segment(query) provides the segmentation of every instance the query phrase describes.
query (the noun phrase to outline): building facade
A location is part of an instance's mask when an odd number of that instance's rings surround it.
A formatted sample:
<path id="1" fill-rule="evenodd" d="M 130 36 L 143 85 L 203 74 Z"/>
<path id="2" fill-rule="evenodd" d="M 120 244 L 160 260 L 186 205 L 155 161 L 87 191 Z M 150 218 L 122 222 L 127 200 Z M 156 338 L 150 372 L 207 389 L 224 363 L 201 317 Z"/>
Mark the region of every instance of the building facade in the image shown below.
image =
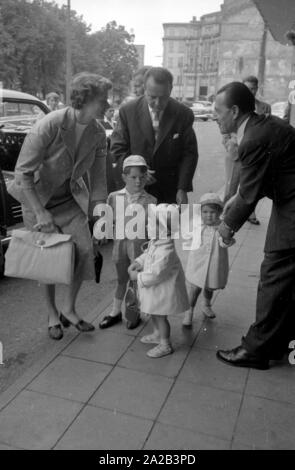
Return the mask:
<path id="1" fill-rule="evenodd" d="M 266 101 L 272 102 L 285 100 L 288 95 L 288 85 L 292 75 L 292 65 L 294 61 L 293 47 L 283 45 L 273 39 L 253 1 L 249 0 L 224 0 L 221 11 L 202 16 L 198 22 L 195 17 L 188 23 L 167 23 L 163 25 L 164 30 L 163 45 L 163 66 L 168 68 L 174 75 L 174 83 L 173 96 L 178 99 L 185 100 L 205 99 L 215 94 L 218 89 L 224 84 L 234 80 L 240 81 L 247 75 L 256 75 L 259 79 L 259 91 Z"/>

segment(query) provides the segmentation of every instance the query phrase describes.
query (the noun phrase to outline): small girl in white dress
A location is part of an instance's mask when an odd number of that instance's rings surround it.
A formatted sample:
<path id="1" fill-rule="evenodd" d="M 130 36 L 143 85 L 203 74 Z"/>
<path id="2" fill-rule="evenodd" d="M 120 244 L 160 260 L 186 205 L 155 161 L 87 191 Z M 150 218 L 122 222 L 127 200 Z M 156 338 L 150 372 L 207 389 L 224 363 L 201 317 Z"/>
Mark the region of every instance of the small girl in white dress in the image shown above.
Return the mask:
<path id="1" fill-rule="evenodd" d="M 179 212 L 176 206 L 173 211 L 169 210 L 169 204 L 160 204 L 153 209 L 157 217 L 156 227 L 158 232 L 154 238 L 149 242 L 147 250 L 132 263 L 128 270 L 131 280 L 137 280 L 139 297 L 141 310 L 143 313 L 150 314 L 153 326 L 153 333 L 140 338 L 142 343 L 157 345 L 148 351 L 147 355 L 152 358 L 158 358 L 172 353 L 173 349 L 170 340 L 170 326 L 167 316 L 174 314 L 178 314 L 186 311 L 189 307 L 188 298 L 185 283 L 185 278 L 181 262 L 176 252 L 174 242 L 171 236 L 172 228 L 175 222 L 179 223 Z M 166 228 L 166 237 L 161 237 L 160 235 L 163 228 Z M 150 228 L 154 222 L 149 216 L 148 223 Z M 174 220 L 174 222 L 169 221 L 168 213 Z"/>
<path id="2" fill-rule="evenodd" d="M 236 242 L 233 240 L 228 246 L 223 242 L 218 232 L 218 227 L 221 221 L 220 218 L 223 208 L 223 203 L 217 194 L 213 193 L 207 193 L 200 198 L 202 226 L 201 227 L 201 238 L 199 246 L 190 250 L 187 263 L 185 275 L 186 276 L 190 308 L 185 314 L 183 321 L 183 326 L 189 328 L 192 326 L 193 312 L 199 295 L 203 290 L 203 300 L 201 310 L 204 315 L 209 318 L 215 318 L 216 314 L 211 307 L 211 302 L 213 295 L 213 291 L 225 288 L 228 279 L 229 267 L 228 253 L 227 248 Z"/>

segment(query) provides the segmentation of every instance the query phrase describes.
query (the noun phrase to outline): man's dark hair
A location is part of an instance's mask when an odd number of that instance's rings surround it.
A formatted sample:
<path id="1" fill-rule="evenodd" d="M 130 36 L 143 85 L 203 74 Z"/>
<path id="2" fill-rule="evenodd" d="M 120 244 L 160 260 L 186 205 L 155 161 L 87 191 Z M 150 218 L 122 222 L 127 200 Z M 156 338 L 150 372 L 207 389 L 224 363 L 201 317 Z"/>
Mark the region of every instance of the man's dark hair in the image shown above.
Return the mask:
<path id="1" fill-rule="evenodd" d="M 152 66 L 144 66 L 140 68 L 134 72 L 133 78 L 137 77 L 138 76 L 142 76 L 143 78 L 146 73 L 151 67 Z"/>
<path id="2" fill-rule="evenodd" d="M 258 80 L 256 76 L 250 75 L 248 76 L 243 79 L 243 83 L 248 82 L 253 84 L 257 86 L 258 88 Z"/>
<path id="3" fill-rule="evenodd" d="M 246 113 L 253 112 L 255 109 L 255 98 L 247 86 L 240 82 L 231 82 L 218 90 L 217 95 L 222 94 L 220 93 L 225 93 L 225 103 L 228 108 L 230 108 L 236 104 L 241 112 Z"/>
<path id="4" fill-rule="evenodd" d="M 147 81 L 149 77 L 155 78 L 154 79 L 157 84 L 169 84 L 171 87 L 173 84 L 173 76 L 171 72 L 167 69 L 162 67 L 151 67 L 146 73 L 144 77 L 144 83 L 146 84 Z"/>
<path id="5" fill-rule="evenodd" d="M 70 90 L 70 97 L 73 108 L 77 109 L 81 109 L 86 103 L 90 102 L 94 99 L 101 96 L 110 89 L 112 88 L 111 82 L 107 79 L 99 75 L 91 73 L 86 72 L 82 72 L 75 75 L 72 79 Z"/>

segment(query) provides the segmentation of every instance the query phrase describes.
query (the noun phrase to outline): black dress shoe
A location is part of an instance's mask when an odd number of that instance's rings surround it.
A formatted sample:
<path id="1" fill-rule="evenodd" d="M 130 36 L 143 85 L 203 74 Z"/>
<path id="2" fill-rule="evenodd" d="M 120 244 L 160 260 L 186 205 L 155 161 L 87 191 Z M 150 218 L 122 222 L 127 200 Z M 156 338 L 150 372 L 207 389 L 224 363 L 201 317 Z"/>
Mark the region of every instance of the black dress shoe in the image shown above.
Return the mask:
<path id="1" fill-rule="evenodd" d="M 71 326 L 71 322 L 61 313 L 60 312 L 59 317 L 60 321 L 64 328 L 67 328 Z"/>
<path id="2" fill-rule="evenodd" d="M 108 315 L 104 317 L 102 321 L 99 323 L 99 327 L 102 329 L 108 328 L 122 321 L 122 314 L 121 312 L 115 316 Z"/>
<path id="3" fill-rule="evenodd" d="M 59 340 L 63 338 L 63 332 L 62 328 L 60 324 L 56 325 L 53 326 L 49 327 L 48 328 L 48 333 L 50 338 L 55 340 Z"/>
<path id="4" fill-rule="evenodd" d="M 233 349 L 225 351 L 226 350 L 219 350 L 216 354 L 218 359 L 223 362 L 230 365 L 240 367 L 245 367 L 258 369 L 265 370 L 269 368 L 269 361 L 256 356 L 250 353 L 244 348 L 241 345 Z"/>

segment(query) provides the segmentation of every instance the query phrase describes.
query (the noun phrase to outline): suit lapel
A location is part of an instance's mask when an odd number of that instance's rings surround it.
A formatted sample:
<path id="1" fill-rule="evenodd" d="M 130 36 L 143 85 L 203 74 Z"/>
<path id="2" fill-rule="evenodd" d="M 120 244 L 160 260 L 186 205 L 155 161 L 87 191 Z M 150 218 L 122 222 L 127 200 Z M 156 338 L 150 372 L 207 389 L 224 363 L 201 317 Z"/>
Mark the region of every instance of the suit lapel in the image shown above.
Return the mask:
<path id="1" fill-rule="evenodd" d="M 154 132 L 153 128 L 150 114 L 149 110 L 148 105 L 144 97 L 139 101 L 137 112 L 138 122 L 144 135 L 149 141 L 153 146 L 155 142 Z"/>
<path id="2" fill-rule="evenodd" d="M 174 113 L 173 101 L 170 99 L 163 113 L 163 115 L 160 121 L 159 132 L 157 140 L 155 143 L 153 154 L 155 154 L 155 153 L 159 147 L 170 130 L 174 122 L 177 118 L 177 114 L 176 110 Z"/>

